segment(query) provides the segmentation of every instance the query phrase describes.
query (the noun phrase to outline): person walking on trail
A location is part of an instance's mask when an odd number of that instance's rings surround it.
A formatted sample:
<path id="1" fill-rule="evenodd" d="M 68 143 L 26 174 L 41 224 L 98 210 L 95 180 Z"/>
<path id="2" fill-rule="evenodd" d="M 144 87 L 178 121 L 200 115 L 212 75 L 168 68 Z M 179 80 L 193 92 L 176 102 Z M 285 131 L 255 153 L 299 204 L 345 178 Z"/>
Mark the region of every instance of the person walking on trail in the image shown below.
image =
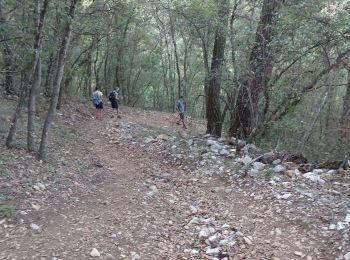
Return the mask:
<path id="1" fill-rule="evenodd" d="M 93 104 L 95 105 L 96 109 L 96 118 L 102 120 L 103 101 L 103 94 L 99 85 L 97 84 L 94 92 L 93 93 L 92 98 L 93 96 Z"/>
<path id="2" fill-rule="evenodd" d="M 111 106 L 113 111 L 112 118 L 114 117 L 114 111 L 116 111 L 118 117 L 119 115 L 119 108 L 118 110 L 119 104 L 118 106 L 119 98 L 119 88 L 115 89 L 117 90 L 112 90 L 109 95 L 109 101 L 111 102 Z"/>
<path id="3" fill-rule="evenodd" d="M 183 98 L 183 96 L 180 96 L 176 103 L 176 110 L 178 113 L 179 117 L 176 123 L 180 125 L 182 121 L 183 128 L 187 128 L 185 124 L 185 118 L 186 108 L 186 104 Z"/>

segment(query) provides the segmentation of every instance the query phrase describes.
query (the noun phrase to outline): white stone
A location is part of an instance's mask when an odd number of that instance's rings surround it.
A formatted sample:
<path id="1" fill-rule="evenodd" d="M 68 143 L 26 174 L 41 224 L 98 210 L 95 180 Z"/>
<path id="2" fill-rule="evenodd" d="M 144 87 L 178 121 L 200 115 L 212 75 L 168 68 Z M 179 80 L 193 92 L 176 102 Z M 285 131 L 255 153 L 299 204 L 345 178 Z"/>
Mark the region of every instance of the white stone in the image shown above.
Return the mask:
<path id="1" fill-rule="evenodd" d="M 100 257 L 101 255 L 99 251 L 95 248 L 94 247 L 90 253 L 90 256 L 95 257 Z"/>
<path id="2" fill-rule="evenodd" d="M 155 185 L 151 185 L 153 186 L 150 186 L 150 190 L 152 190 L 147 193 L 149 196 L 153 196 L 153 195 L 158 193 L 159 192 L 156 186 Z"/>
<path id="3" fill-rule="evenodd" d="M 285 167 L 282 165 L 277 165 L 274 167 L 274 171 L 277 173 L 280 173 L 285 171 Z"/>
<path id="4" fill-rule="evenodd" d="M 216 140 L 208 139 L 206 143 L 207 146 L 216 145 L 218 145 L 218 142 L 214 141 Z"/>
<path id="5" fill-rule="evenodd" d="M 144 140 L 145 143 L 148 144 L 152 142 L 154 140 L 153 137 L 145 137 Z M 176 146 L 175 147 L 176 149 Z"/>
<path id="6" fill-rule="evenodd" d="M 202 230 L 199 232 L 199 239 L 204 239 L 208 238 L 208 237 L 210 234 L 210 232 L 206 229 Z"/>
<path id="7" fill-rule="evenodd" d="M 252 241 L 247 237 L 243 237 L 245 243 L 249 245 L 252 245 Z"/>
<path id="8" fill-rule="evenodd" d="M 135 252 L 131 252 L 131 254 L 132 260 L 140 259 L 141 258 L 140 255 Z"/>
<path id="9" fill-rule="evenodd" d="M 286 200 L 290 198 L 292 195 L 291 193 L 285 193 L 287 194 L 280 195 L 276 195 L 277 200 L 278 199 L 282 199 Z"/>
<path id="10" fill-rule="evenodd" d="M 31 222 L 30 227 L 34 230 L 39 230 L 40 228 L 40 226 L 36 224 L 32 223 Z"/>
<path id="11" fill-rule="evenodd" d="M 282 231 L 278 228 L 275 229 L 275 234 L 278 236 L 282 235 Z"/>
<path id="12" fill-rule="evenodd" d="M 265 166 L 265 164 L 260 162 L 254 162 L 253 164 L 253 168 L 260 171 L 261 170 L 263 170 Z"/>
<path id="13" fill-rule="evenodd" d="M 220 250 L 219 248 L 209 248 L 206 250 L 206 254 L 212 256 L 217 256 L 219 254 Z"/>
<path id="14" fill-rule="evenodd" d="M 242 157 L 242 161 L 244 164 L 246 166 L 250 164 L 252 164 L 250 163 L 254 160 L 252 158 L 247 155 L 243 158 Z"/>
<path id="15" fill-rule="evenodd" d="M 314 182 L 321 183 L 319 184 L 324 184 L 325 182 L 319 175 L 312 172 L 308 172 L 304 174 L 303 177 L 308 179 Z"/>
<path id="16" fill-rule="evenodd" d="M 337 173 L 337 171 L 333 169 L 329 170 L 327 172 L 328 175 L 333 175 Z"/>
<path id="17" fill-rule="evenodd" d="M 342 222 L 338 222 L 337 225 L 337 230 L 339 231 L 345 229 L 345 227 L 343 223 Z"/>
<path id="18" fill-rule="evenodd" d="M 223 224 L 221 228 L 223 229 L 227 229 L 230 228 L 230 225 L 229 225 L 225 223 L 226 224 Z"/>
<path id="19" fill-rule="evenodd" d="M 210 243 L 210 244 L 215 245 L 218 243 L 218 237 L 215 235 L 211 236 L 208 238 L 208 239 Z"/>
<path id="20" fill-rule="evenodd" d="M 199 251 L 194 249 L 193 248 L 190 252 L 191 255 L 198 255 L 199 253 Z"/>
<path id="21" fill-rule="evenodd" d="M 277 165 L 281 163 L 281 160 L 279 159 L 277 159 L 272 162 L 273 165 Z"/>
<path id="22" fill-rule="evenodd" d="M 348 210 L 345 220 L 345 222 L 346 222 L 350 223 L 350 210 Z"/>
<path id="23" fill-rule="evenodd" d="M 350 260 L 350 252 L 349 252 L 344 255 L 344 260 Z"/>
<path id="24" fill-rule="evenodd" d="M 230 154 L 231 153 L 227 150 L 225 149 L 221 149 L 223 150 L 220 150 L 220 155 L 222 156 L 226 156 Z"/>
<path id="25" fill-rule="evenodd" d="M 328 229 L 331 230 L 335 230 L 336 229 L 336 225 L 332 223 L 332 224 L 329 225 Z"/>
<path id="26" fill-rule="evenodd" d="M 314 169 L 312 172 L 315 174 L 320 174 L 324 173 L 324 170 L 322 169 Z"/>
<path id="27" fill-rule="evenodd" d="M 189 225 L 198 225 L 199 224 L 199 220 L 198 217 L 194 217 L 189 223 Z"/>
<path id="28" fill-rule="evenodd" d="M 305 256 L 302 252 L 298 251 L 295 251 L 294 253 L 296 256 L 303 257 Z"/>
<path id="29" fill-rule="evenodd" d="M 212 152 L 216 154 L 219 154 L 219 152 L 222 148 L 223 147 L 219 144 L 217 143 L 212 145 L 211 146 L 210 148 L 211 152 Z"/>
<path id="30" fill-rule="evenodd" d="M 258 176 L 260 171 L 256 169 L 250 169 L 249 172 L 249 176 L 254 177 Z"/>
<path id="31" fill-rule="evenodd" d="M 193 214 L 194 214 L 198 213 L 199 209 L 196 207 L 191 205 L 190 208 L 190 209 L 192 213 Z"/>

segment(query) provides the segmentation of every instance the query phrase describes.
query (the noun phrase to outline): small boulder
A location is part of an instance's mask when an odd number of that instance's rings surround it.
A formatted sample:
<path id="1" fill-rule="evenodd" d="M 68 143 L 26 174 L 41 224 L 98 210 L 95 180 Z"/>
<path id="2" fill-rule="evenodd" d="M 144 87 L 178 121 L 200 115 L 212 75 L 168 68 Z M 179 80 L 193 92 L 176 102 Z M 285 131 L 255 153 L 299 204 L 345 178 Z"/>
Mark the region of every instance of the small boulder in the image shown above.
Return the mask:
<path id="1" fill-rule="evenodd" d="M 216 256 L 220 253 L 220 249 L 218 248 L 209 248 L 206 250 L 206 254 L 212 256 Z"/>
<path id="2" fill-rule="evenodd" d="M 222 156 L 226 156 L 231 154 L 230 153 L 228 150 L 224 149 L 220 150 L 220 153 L 218 153 Z"/>
<path id="3" fill-rule="evenodd" d="M 285 167 L 282 165 L 276 165 L 274 168 L 274 172 L 277 173 L 283 173 L 285 171 Z"/>
<path id="4" fill-rule="evenodd" d="M 99 251 L 95 248 L 94 247 L 90 253 L 90 256 L 95 257 L 100 257 L 101 255 Z"/>
<path id="5" fill-rule="evenodd" d="M 319 184 L 324 184 L 325 182 L 319 175 L 312 172 L 308 172 L 304 174 L 303 177 L 308 179 L 314 182 L 321 183 Z"/>
<path id="6" fill-rule="evenodd" d="M 34 223 L 31 223 L 30 226 L 33 230 L 40 230 L 40 226 Z"/>
<path id="7" fill-rule="evenodd" d="M 263 170 L 265 166 L 265 164 L 260 162 L 254 162 L 253 164 L 253 168 L 259 171 Z"/>

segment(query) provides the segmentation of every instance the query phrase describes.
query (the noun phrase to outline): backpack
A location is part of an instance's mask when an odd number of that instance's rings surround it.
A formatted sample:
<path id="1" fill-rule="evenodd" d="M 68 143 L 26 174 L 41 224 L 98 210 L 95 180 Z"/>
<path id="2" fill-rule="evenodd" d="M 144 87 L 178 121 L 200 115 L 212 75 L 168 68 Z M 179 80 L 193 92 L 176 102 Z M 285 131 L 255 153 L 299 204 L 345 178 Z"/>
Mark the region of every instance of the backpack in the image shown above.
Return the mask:
<path id="1" fill-rule="evenodd" d="M 117 93 L 115 91 L 111 91 L 113 92 L 110 92 L 109 97 L 109 101 L 112 102 L 116 100 L 117 98 Z"/>
<path id="2" fill-rule="evenodd" d="M 96 93 L 93 97 L 93 103 L 94 105 L 98 105 L 102 102 L 101 101 L 98 94 Z"/>

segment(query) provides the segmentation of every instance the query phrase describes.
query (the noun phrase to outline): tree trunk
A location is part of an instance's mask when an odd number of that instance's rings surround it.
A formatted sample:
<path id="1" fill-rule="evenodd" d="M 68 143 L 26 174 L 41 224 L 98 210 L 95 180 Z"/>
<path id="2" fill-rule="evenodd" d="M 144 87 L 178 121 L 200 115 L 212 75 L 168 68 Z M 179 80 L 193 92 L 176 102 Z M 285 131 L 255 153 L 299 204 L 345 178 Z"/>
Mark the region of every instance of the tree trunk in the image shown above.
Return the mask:
<path id="1" fill-rule="evenodd" d="M 256 132 L 260 122 L 268 110 L 268 104 L 267 85 L 271 77 L 273 60 L 272 57 L 270 44 L 272 40 L 272 33 L 274 24 L 282 4 L 282 0 L 264 0 L 262 7 L 260 21 L 257 28 L 255 44 L 252 50 L 249 61 L 249 70 L 241 81 L 242 84 L 238 92 L 235 120 L 237 120 L 234 125 L 239 128 L 242 138 L 251 138 Z M 263 113 L 259 112 L 258 104 L 263 94 L 265 97 L 265 107 Z M 259 114 L 263 115 L 259 119 Z"/>
<path id="2" fill-rule="evenodd" d="M 233 74 L 233 82 L 231 87 L 228 92 L 228 98 L 227 96 L 228 104 L 228 108 L 230 116 L 229 128 L 228 132 L 228 136 L 232 136 L 236 135 L 237 125 L 236 126 L 237 122 L 235 119 L 236 115 L 236 108 L 235 110 L 237 90 L 239 84 L 238 79 L 237 67 L 236 62 L 236 49 L 234 35 L 234 29 L 233 25 L 236 18 L 236 12 L 238 7 L 238 3 L 237 0 L 235 0 L 233 10 L 231 14 L 230 23 L 230 33 L 231 55 L 231 59 L 232 65 L 234 69 Z"/>
<path id="3" fill-rule="evenodd" d="M 171 37 L 174 49 L 174 55 L 176 68 L 178 83 L 178 96 L 179 98 L 182 94 L 181 93 L 181 74 L 179 64 L 179 60 L 178 56 L 177 47 L 175 36 L 175 34 L 174 23 L 173 18 L 170 12 L 169 11 L 170 29 Z"/>
<path id="4" fill-rule="evenodd" d="M 42 133 L 42 136 L 39 151 L 39 159 L 45 159 L 47 154 L 48 140 L 48 136 L 50 128 L 56 112 L 56 108 L 58 100 L 60 85 L 63 77 L 65 61 L 66 56 L 71 37 L 72 31 L 72 27 L 74 19 L 76 6 L 78 0 L 71 0 L 70 9 L 68 15 L 70 18 L 67 26 L 65 30 L 61 46 L 59 51 L 58 58 L 58 65 L 57 72 L 55 76 L 53 91 L 49 108 L 45 121 Z"/>
<path id="5" fill-rule="evenodd" d="M 345 95 L 343 99 L 343 107 L 342 114 L 340 120 L 341 138 L 341 142 L 342 151 L 344 154 L 345 160 L 349 159 L 350 151 L 350 146 L 349 148 L 350 142 L 350 68 L 348 68 L 348 73 L 347 86 Z"/>
<path id="6" fill-rule="evenodd" d="M 30 153 L 34 151 L 35 142 L 34 137 L 35 139 L 35 125 L 36 103 L 36 99 L 40 88 L 41 82 L 42 73 L 41 68 L 41 54 L 40 54 L 42 46 L 42 35 L 44 23 L 45 16 L 49 2 L 49 0 L 44 0 L 43 6 L 40 12 L 40 15 L 36 21 L 37 25 L 37 31 L 35 37 L 34 48 L 35 54 L 32 71 L 33 75 L 31 76 L 32 80 L 31 87 L 29 91 L 28 113 L 27 136 L 27 149 Z M 37 8 L 38 14 L 40 9 L 40 0 L 38 0 L 37 4 Z"/>
<path id="7" fill-rule="evenodd" d="M 226 39 L 225 30 L 227 26 L 228 14 L 228 8 L 229 0 L 219 0 L 219 12 L 218 14 L 220 18 L 216 29 L 214 46 L 211 66 L 207 99 L 207 133 L 217 136 L 221 136 L 223 121 L 222 123 L 220 104 L 220 99 L 221 81 L 223 66 L 224 59 L 225 43 Z"/>
<path id="8" fill-rule="evenodd" d="M 6 146 L 11 149 L 14 145 L 16 135 L 18 126 L 18 122 L 21 118 L 21 116 L 22 110 L 25 105 L 25 103 L 27 95 L 27 89 L 26 85 L 27 79 L 24 74 L 26 73 L 22 72 L 22 76 L 20 92 L 20 97 L 16 107 L 16 109 L 11 121 L 11 125 L 6 141 Z"/>

